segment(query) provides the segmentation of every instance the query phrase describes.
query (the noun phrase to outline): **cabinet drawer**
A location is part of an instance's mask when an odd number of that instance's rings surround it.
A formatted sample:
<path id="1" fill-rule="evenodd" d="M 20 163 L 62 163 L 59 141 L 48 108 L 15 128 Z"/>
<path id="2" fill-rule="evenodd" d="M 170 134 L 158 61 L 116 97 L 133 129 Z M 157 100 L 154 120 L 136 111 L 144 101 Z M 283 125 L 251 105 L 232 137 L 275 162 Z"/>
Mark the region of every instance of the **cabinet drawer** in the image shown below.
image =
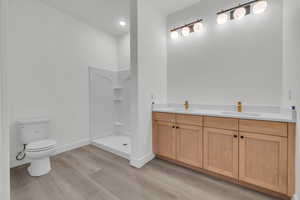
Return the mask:
<path id="1" fill-rule="evenodd" d="M 153 119 L 159 121 L 175 122 L 175 114 L 169 113 L 163 113 L 157 112 L 153 112 Z"/>
<path id="2" fill-rule="evenodd" d="M 262 121 L 254 120 L 240 120 L 240 122 L 239 127 L 240 131 L 248 132 L 259 133 L 269 135 L 273 135 L 278 136 L 287 137 L 288 128 L 287 123 L 279 122 Z"/>
<path id="3" fill-rule="evenodd" d="M 214 128 L 218 128 L 232 130 L 238 130 L 238 119 L 229 118 L 211 117 L 204 117 L 204 126 L 207 127 Z"/>
<path id="4" fill-rule="evenodd" d="M 180 124 L 194 125 L 197 126 L 203 126 L 203 118 L 202 116 L 194 115 L 188 115 L 180 114 L 176 114 L 176 122 Z"/>

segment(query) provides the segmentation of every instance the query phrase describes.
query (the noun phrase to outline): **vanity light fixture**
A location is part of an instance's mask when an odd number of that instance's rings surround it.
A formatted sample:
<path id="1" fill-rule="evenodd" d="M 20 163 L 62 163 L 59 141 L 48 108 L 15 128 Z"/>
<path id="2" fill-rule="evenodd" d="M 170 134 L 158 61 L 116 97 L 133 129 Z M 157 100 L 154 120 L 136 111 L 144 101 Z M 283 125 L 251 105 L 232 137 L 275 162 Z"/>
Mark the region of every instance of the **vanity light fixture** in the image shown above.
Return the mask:
<path id="1" fill-rule="evenodd" d="M 203 21 L 202 19 L 198 19 L 188 24 L 178 27 L 175 28 L 169 31 L 171 32 L 170 35 L 171 39 L 172 39 L 176 40 L 180 38 L 180 36 L 179 31 L 183 37 L 187 37 L 188 36 L 192 34 L 190 33 L 197 32 L 202 32 L 204 28 L 202 21 Z"/>
<path id="2" fill-rule="evenodd" d="M 189 36 L 191 31 L 189 27 L 184 27 L 181 32 L 183 33 L 181 34 L 185 37 Z"/>
<path id="3" fill-rule="evenodd" d="M 197 22 L 199 23 L 195 23 L 193 27 L 193 31 L 199 33 L 203 31 L 204 30 L 204 26 L 202 22 Z"/>
<path id="4" fill-rule="evenodd" d="M 246 14 L 246 9 L 243 7 L 239 7 L 241 8 L 238 8 L 234 11 L 233 16 L 234 14 L 234 19 L 242 19 Z"/>
<path id="5" fill-rule="evenodd" d="M 264 12 L 267 8 L 268 4 L 266 0 L 261 0 L 259 1 L 258 1 L 254 4 L 253 9 L 253 13 L 255 14 L 259 14 Z"/>
<path id="6" fill-rule="evenodd" d="M 179 39 L 179 35 L 178 31 L 171 31 L 170 35 L 171 39 L 175 40 Z"/>
<path id="7" fill-rule="evenodd" d="M 217 23 L 219 24 L 223 24 L 227 23 L 228 19 L 229 18 L 227 13 L 221 13 L 223 14 L 219 14 L 217 18 Z"/>
<path id="8" fill-rule="evenodd" d="M 251 7 L 254 14 L 258 14 L 263 12 L 266 10 L 267 6 L 268 5 L 267 0 L 253 0 L 246 3 L 240 4 L 237 6 L 229 9 L 223 10 L 217 13 L 217 22 L 218 24 L 222 24 L 226 23 L 229 18 L 231 20 L 236 19 L 241 19 L 245 16 L 250 14 L 251 12 Z"/>

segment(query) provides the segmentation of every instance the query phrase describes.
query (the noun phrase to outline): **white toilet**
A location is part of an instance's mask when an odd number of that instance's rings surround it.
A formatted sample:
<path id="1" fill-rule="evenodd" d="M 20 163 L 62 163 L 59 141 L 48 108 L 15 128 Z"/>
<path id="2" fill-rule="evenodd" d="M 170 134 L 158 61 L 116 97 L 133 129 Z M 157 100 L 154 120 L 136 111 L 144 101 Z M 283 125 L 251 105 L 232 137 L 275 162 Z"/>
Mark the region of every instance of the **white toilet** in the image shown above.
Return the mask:
<path id="1" fill-rule="evenodd" d="M 31 176 L 40 176 L 45 175 L 51 171 L 50 156 L 55 152 L 56 146 L 56 141 L 48 139 L 50 123 L 49 119 L 42 119 L 40 118 L 38 119 L 23 120 L 17 121 L 17 126 L 20 136 L 22 143 L 26 145 L 25 153 L 27 158 L 31 161 L 31 165 L 28 167 L 28 171 Z"/>

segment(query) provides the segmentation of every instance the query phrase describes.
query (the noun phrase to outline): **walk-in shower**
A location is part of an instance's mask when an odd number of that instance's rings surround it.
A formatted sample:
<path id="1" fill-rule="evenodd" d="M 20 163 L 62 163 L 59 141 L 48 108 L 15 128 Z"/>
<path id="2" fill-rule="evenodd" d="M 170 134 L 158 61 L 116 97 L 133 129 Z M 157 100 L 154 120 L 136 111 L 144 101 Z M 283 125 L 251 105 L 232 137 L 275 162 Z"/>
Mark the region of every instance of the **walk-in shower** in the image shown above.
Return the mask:
<path id="1" fill-rule="evenodd" d="M 123 157 L 129 159 L 131 152 L 131 140 L 130 115 L 130 70 L 117 70 L 113 71 L 91 67 L 89 68 L 90 84 L 90 138 L 93 145 Z"/>

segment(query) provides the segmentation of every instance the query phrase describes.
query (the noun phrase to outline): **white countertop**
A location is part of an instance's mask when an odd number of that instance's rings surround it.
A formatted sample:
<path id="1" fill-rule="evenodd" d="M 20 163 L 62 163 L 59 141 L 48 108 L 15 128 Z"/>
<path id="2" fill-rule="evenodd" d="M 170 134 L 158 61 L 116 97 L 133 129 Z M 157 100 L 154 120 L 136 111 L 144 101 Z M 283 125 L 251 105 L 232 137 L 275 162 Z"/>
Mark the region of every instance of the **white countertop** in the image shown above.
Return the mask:
<path id="1" fill-rule="evenodd" d="M 176 113 L 181 114 L 200 115 L 218 117 L 238 118 L 243 119 L 262 120 L 266 121 L 289 122 L 296 122 L 296 112 L 288 109 L 284 109 L 279 107 L 273 107 L 251 106 L 252 109 L 246 108 L 244 112 L 240 113 L 234 111 L 232 106 L 208 106 L 200 105 L 202 106 L 193 105 L 189 110 L 185 110 L 182 105 L 174 105 L 161 104 L 157 105 L 153 105 L 153 111 L 155 112 Z"/>

